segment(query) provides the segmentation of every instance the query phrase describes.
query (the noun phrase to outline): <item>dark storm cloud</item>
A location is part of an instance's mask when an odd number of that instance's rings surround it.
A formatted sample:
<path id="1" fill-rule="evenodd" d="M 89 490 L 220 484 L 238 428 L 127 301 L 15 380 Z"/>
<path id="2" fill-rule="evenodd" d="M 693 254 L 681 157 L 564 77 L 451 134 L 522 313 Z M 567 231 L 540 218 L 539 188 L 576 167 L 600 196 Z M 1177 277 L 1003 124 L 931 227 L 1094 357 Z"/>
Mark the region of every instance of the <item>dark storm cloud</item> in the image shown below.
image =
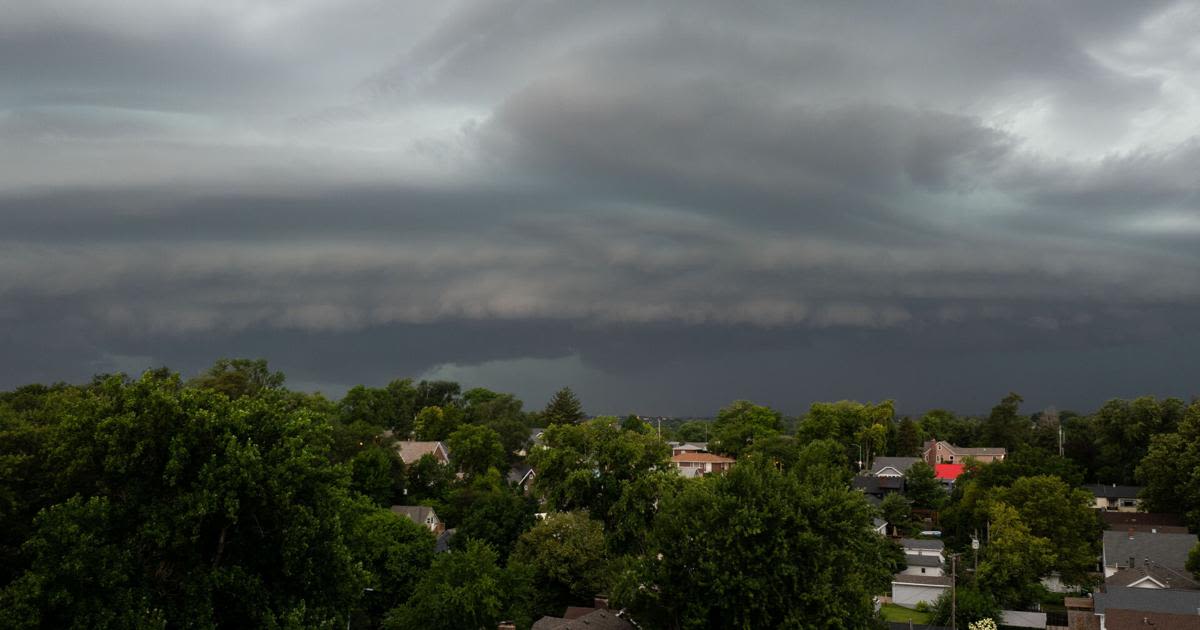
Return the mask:
<path id="1" fill-rule="evenodd" d="M 1185 392 L 1191 380 L 1179 353 L 1200 343 L 1200 150 L 1200 60 L 1194 54 L 1200 13 L 1188 3 L 759 5 L 753 11 L 721 2 L 464 3 L 432 6 L 315 0 L 287 6 L 265 3 L 148 4 L 117 9 L 59 2 L 8 9 L 0 22 L 0 185 L 0 383 L 50 380 L 164 362 L 191 373 L 225 353 L 270 357 L 297 382 L 329 389 L 420 374 L 476 379 L 564 374 L 603 410 L 701 413 L 734 396 L 753 396 L 796 411 L 814 397 L 899 398 L 910 405 L 947 404 L 977 410 L 1015 386 L 1037 404 L 1086 405 L 1105 395 Z"/>

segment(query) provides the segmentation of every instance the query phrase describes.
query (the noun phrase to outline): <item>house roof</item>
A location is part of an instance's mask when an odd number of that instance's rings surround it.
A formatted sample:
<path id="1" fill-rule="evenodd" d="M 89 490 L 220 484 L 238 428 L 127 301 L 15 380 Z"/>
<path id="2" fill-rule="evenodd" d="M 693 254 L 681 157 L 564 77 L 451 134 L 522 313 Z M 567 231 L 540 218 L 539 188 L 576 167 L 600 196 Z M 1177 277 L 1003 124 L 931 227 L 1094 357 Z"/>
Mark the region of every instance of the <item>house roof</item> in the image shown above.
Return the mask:
<path id="1" fill-rule="evenodd" d="M 1088 484 L 1082 487 L 1092 492 L 1095 497 L 1112 498 L 1136 498 L 1143 488 L 1141 486 L 1137 486 L 1097 484 Z"/>
<path id="2" fill-rule="evenodd" d="M 1200 616 L 1195 613 L 1189 614 L 1177 614 L 1110 608 L 1105 612 L 1105 627 L 1109 630 L 1143 630 L 1150 628 L 1157 630 L 1200 630 Z"/>
<path id="3" fill-rule="evenodd" d="M 906 563 L 910 566 L 939 567 L 943 564 L 937 556 L 906 553 L 905 556 Z"/>
<path id="4" fill-rule="evenodd" d="M 668 443 L 673 450 L 680 450 L 696 452 L 707 452 L 707 442 L 680 442 L 674 441 Z"/>
<path id="5" fill-rule="evenodd" d="M 1200 607 L 1200 591 L 1111 587 L 1104 592 L 1094 594 L 1094 609 L 1097 614 L 1104 614 L 1108 608 L 1127 610 L 1195 615 Z"/>
<path id="6" fill-rule="evenodd" d="M 967 456 L 1002 456 L 1006 454 L 1006 449 L 1002 447 L 961 447 L 950 444 L 947 444 L 951 450 L 960 455 Z"/>
<path id="7" fill-rule="evenodd" d="M 929 539 L 900 538 L 900 546 L 906 549 L 918 549 L 935 550 L 939 551 L 944 550 L 945 545 L 941 540 Z"/>
<path id="8" fill-rule="evenodd" d="M 877 476 L 881 474 L 901 475 L 905 474 L 912 465 L 921 460 L 915 457 L 876 457 L 872 464 L 871 474 Z"/>
<path id="9" fill-rule="evenodd" d="M 915 575 L 900 574 L 895 574 L 891 583 L 896 584 L 912 584 L 924 586 L 930 586 L 950 588 L 953 584 L 953 578 L 949 576 Z"/>
<path id="10" fill-rule="evenodd" d="M 533 623 L 530 630 L 634 630 L 634 626 L 628 621 L 617 616 L 613 611 L 602 609 L 597 609 L 585 615 L 572 619 L 546 616 Z"/>
<path id="11" fill-rule="evenodd" d="M 528 477 L 535 475 L 533 469 L 527 465 L 519 464 L 521 465 L 514 465 L 510 470 L 507 476 L 507 480 L 511 483 L 520 484 L 525 482 Z"/>
<path id="12" fill-rule="evenodd" d="M 935 472 L 935 477 L 944 480 L 956 480 L 964 471 L 964 464 L 938 464 L 934 466 Z"/>
<path id="13" fill-rule="evenodd" d="M 737 460 L 723 456 L 710 453 L 684 453 L 672 456 L 672 461 L 676 463 L 683 462 L 727 463 L 733 463 Z"/>
<path id="14" fill-rule="evenodd" d="M 436 514 L 432 508 L 428 506 L 420 506 L 392 505 L 390 511 L 398 515 L 406 517 L 419 524 L 424 525 L 427 517 L 431 515 L 436 519 Z"/>
<path id="15" fill-rule="evenodd" d="M 410 464 L 417 461 L 423 456 L 427 454 L 431 454 L 436 456 L 440 453 L 442 458 L 448 460 L 448 451 L 442 442 L 438 441 L 415 441 L 407 440 L 394 443 L 404 464 Z"/>
<path id="16" fill-rule="evenodd" d="M 1200 589 L 1200 584 L 1190 577 L 1185 571 L 1169 569 L 1165 567 L 1151 565 L 1131 568 L 1125 568 L 1106 578 L 1104 583 L 1108 586 L 1119 587 L 1133 587 L 1150 580 L 1157 584 L 1159 588 L 1166 588 L 1188 590 L 1195 590 Z"/>
<path id="17" fill-rule="evenodd" d="M 856 475 L 851 480 L 851 486 L 868 494 L 881 494 L 882 492 L 879 479 L 877 477 L 860 475 Z"/>
<path id="18" fill-rule="evenodd" d="M 1132 557 L 1136 565 L 1142 565 L 1148 560 L 1155 564 L 1171 568 L 1182 568 L 1192 547 L 1197 544 L 1197 536 L 1193 534 L 1170 533 L 1133 532 L 1108 530 L 1103 533 L 1104 566 L 1126 565 Z"/>
<path id="19" fill-rule="evenodd" d="M 542 434 L 545 432 L 545 428 L 531 428 L 530 431 L 529 441 L 534 444 L 538 444 L 541 443 Z"/>

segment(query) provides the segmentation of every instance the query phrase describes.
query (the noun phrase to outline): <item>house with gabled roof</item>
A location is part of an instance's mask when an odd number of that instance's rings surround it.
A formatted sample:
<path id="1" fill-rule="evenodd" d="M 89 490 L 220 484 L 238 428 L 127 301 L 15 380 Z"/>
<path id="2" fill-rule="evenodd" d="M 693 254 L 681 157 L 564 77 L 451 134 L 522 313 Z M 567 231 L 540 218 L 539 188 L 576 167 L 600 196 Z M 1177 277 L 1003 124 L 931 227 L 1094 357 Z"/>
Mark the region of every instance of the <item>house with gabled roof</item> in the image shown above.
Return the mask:
<path id="1" fill-rule="evenodd" d="M 935 467 L 939 464 L 962 464 L 964 459 L 970 457 L 981 463 L 991 463 L 1004 460 L 1007 453 L 1004 447 L 960 447 L 945 441 L 931 440 L 925 443 L 923 450 L 923 459 L 931 466 Z"/>
<path id="2" fill-rule="evenodd" d="M 1134 486 L 1111 484 L 1090 484 L 1083 487 L 1093 493 L 1095 501 L 1094 505 L 1095 509 L 1107 511 L 1136 512 L 1140 510 L 1140 500 L 1138 496 L 1143 488 L 1139 486 Z"/>
<path id="3" fill-rule="evenodd" d="M 672 456 L 672 462 L 680 474 L 686 477 L 695 477 L 715 473 L 725 472 L 737 461 L 732 458 L 710 453 L 697 453 L 684 453 Z"/>
<path id="4" fill-rule="evenodd" d="M 1112 576 L 1122 569 L 1156 566 L 1183 571 L 1190 549 L 1198 543 L 1196 534 L 1180 533 L 1146 532 L 1129 530 L 1124 532 L 1108 530 L 1103 533 L 1103 551 L 1102 560 L 1106 579 Z"/>
<path id="5" fill-rule="evenodd" d="M 431 455 L 440 463 L 449 464 L 449 452 L 442 441 L 424 441 L 404 440 L 395 443 L 395 447 L 405 465 L 410 465 L 417 462 L 423 455 Z"/>
<path id="6" fill-rule="evenodd" d="M 1121 569 L 1105 579 L 1105 587 L 1111 587 L 1157 589 L 1200 590 L 1200 585 L 1187 571 L 1151 564 Z"/>
<path id="7" fill-rule="evenodd" d="M 426 527 L 436 535 L 441 535 L 445 530 L 444 525 L 431 506 L 422 506 L 393 505 L 390 509 L 391 512 L 409 519 L 418 524 Z"/>

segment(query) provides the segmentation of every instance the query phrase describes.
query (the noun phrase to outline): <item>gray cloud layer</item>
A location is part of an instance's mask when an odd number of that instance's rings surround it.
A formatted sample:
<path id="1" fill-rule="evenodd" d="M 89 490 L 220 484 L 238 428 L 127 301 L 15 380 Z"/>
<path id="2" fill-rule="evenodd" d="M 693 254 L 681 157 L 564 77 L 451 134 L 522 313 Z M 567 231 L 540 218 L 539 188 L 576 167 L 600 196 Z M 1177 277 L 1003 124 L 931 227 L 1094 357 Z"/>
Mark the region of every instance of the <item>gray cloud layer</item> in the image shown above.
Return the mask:
<path id="1" fill-rule="evenodd" d="M 119 8 L 61 1 L 0 8 L 0 338 L 2 383 L 81 377 L 96 371 L 162 360 L 191 371 L 225 353 L 266 355 L 302 382 L 330 388 L 412 374 L 565 373 L 604 410 L 699 413 L 736 396 L 755 396 L 794 410 L 815 398 L 895 396 L 912 409 L 943 402 L 975 411 L 1016 386 L 1038 404 L 1093 405 L 1101 396 L 1193 392 L 1196 373 L 1163 356 L 1200 345 L 1200 38 L 1200 12 L 1190 3 L 884 5 L 845 3 L 835 8 L 772 3 L 749 10 L 724 3 L 502 2 L 437 5 L 312 0 L 300 3 L 130 3 Z"/>

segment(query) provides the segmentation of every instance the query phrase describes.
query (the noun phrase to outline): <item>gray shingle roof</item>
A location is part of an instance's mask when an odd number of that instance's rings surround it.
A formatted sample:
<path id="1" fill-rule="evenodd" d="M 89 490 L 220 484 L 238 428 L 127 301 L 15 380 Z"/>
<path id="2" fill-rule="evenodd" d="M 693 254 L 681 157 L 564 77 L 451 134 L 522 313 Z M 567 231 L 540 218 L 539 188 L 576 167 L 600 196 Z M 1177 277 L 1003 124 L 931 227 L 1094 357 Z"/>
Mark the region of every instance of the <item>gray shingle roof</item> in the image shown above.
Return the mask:
<path id="1" fill-rule="evenodd" d="M 398 515 L 406 517 L 418 524 L 422 525 L 426 525 L 426 518 L 431 514 L 436 515 L 431 507 L 425 506 L 416 506 L 392 505 L 390 511 Z"/>
<path id="2" fill-rule="evenodd" d="M 1110 587 L 1106 592 L 1094 594 L 1095 613 L 1102 614 L 1108 608 L 1179 614 L 1197 614 L 1200 610 L 1200 591 L 1168 590 Z"/>
<path id="3" fill-rule="evenodd" d="M 925 539 L 901 538 L 899 543 L 903 548 L 910 549 L 921 549 L 936 550 L 940 551 L 944 549 L 944 544 L 941 540 Z"/>
<path id="4" fill-rule="evenodd" d="M 916 575 L 900 574 L 896 574 L 893 578 L 893 583 L 902 583 L 949 587 L 953 585 L 953 579 L 949 576 Z"/>
<path id="5" fill-rule="evenodd" d="M 575 619 L 571 619 L 551 617 L 544 617 L 540 619 L 531 626 L 531 630 L 632 630 L 634 627 L 630 622 L 620 618 L 613 611 L 600 609 Z"/>
<path id="6" fill-rule="evenodd" d="M 881 470 L 890 467 L 896 469 L 899 473 L 904 474 L 912 465 L 921 460 L 915 457 L 876 457 L 872 465 L 871 470 L 872 475 L 878 475 Z"/>
<path id="7" fill-rule="evenodd" d="M 1134 532 L 1108 530 L 1103 533 L 1104 559 L 1105 566 L 1115 566 L 1128 567 L 1130 558 L 1134 559 L 1135 566 L 1143 565 L 1147 559 L 1155 564 L 1171 568 L 1182 568 L 1186 561 L 1188 553 L 1197 542 L 1197 536 L 1193 534 Z"/>
<path id="8" fill-rule="evenodd" d="M 1122 498 L 1136 498 L 1143 488 L 1139 486 L 1113 485 L 1101 484 L 1088 484 L 1083 487 L 1091 492 L 1096 497 L 1100 497 L 1117 499 Z"/>
<path id="9" fill-rule="evenodd" d="M 1105 579 L 1105 584 L 1111 587 L 1127 587 L 1148 577 L 1161 584 L 1164 588 L 1194 590 L 1200 589 L 1200 585 L 1185 571 L 1152 565 L 1123 569 Z"/>
<path id="10" fill-rule="evenodd" d="M 905 557 L 906 563 L 910 566 L 939 567 L 943 565 L 937 556 L 913 554 L 907 554 L 906 552 Z"/>

